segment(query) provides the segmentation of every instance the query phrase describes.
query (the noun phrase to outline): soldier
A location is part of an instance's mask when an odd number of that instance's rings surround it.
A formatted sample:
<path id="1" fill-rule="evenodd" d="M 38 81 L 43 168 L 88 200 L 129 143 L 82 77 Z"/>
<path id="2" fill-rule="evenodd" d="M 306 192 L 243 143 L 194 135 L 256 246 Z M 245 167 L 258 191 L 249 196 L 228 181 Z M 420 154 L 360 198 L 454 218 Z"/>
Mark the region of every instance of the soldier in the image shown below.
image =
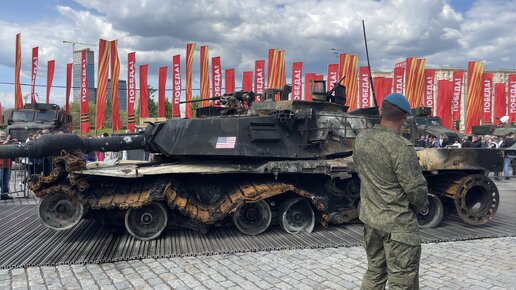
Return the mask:
<path id="1" fill-rule="evenodd" d="M 395 93 L 386 96 L 380 109 L 381 123 L 372 129 L 362 131 L 355 140 L 353 156 L 361 182 L 360 220 L 364 223 L 364 235 L 365 245 L 368 261 L 368 267 L 362 282 L 362 289 L 384 289 L 387 281 L 390 289 L 418 289 L 419 285 L 418 274 L 421 251 L 421 242 L 416 215 L 418 213 L 426 214 L 428 212 L 427 185 L 415 151 L 411 142 L 400 135 L 401 128 L 411 110 L 409 103 L 403 95 Z"/>

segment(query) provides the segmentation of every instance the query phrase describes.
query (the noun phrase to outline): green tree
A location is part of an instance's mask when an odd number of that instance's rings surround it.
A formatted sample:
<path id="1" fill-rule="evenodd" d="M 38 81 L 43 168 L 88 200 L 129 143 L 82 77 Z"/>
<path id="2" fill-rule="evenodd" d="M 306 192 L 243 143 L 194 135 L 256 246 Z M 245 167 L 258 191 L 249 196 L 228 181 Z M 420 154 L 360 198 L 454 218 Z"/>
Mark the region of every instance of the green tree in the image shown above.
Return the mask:
<path id="1" fill-rule="evenodd" d="M 191 103 L 192 111 L 192 117 L 195 118 L 197 114 L 197 110 L 200 106 L 201 102 L 193 102 Z M 191 98 L 193 99 L 191 100 L 199 100 L 200 98 L 200 96 L 195 96 Z"/>
<path id="2" fill-rule="evenodd" d="M 149 96 L 148 101 L 148 105 L 149 117 L 157 117 L 158 115 L 158 106 L 155 100 L 155 94 L 157 90 L 151 86 L 149 84 L 148 86 L 148 92 Z M 140 105 L 139 102 L 135 111 L 136 117 L 136 123 L 139 124 L 140 114 Z"/>
<path id="3" fill-rule="evenodd" d="M 81 108 L 80 103 L 75 103 L 75 102 L 70 104 L 70 113 L 72 116 L 72 121 L 74 129 L 79 130 L 80 130 L 80 124 Z M 89 102 L 88 106 L 90 123 L 90 127 L 94 128 L 96 123 L 96 105 Z"/>
<path id="4" fill-rule="evenodd" d="M 172 117 L 172 104 L 168 99 L 168 97 L 165 102 L 165 109 L 166 117 L 167 119 L 171 119 Z"/>

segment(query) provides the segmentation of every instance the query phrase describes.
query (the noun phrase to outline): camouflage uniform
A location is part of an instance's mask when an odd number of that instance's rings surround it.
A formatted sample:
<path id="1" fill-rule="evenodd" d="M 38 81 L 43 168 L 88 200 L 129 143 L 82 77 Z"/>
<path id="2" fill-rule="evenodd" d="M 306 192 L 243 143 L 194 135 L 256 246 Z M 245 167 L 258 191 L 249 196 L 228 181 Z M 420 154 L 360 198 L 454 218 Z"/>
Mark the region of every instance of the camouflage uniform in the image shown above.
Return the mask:
<path id="1" fill-rule="evenodd" d="M 425 211 L 428 204 L 427 193 L 427 184 L 422 172 L 418 159 L 412 144 L 393 129 L 378 125 L 371 129 L 365 130 L 358 135 L 354 144 L 354 152 L 353 156 L 361 182 L 360 220 L 364 223 L 364 234 L 365 244 L 368 260 L 368 269 L 363 278 L 362 289 L 384 289 L 386 281 L 389 280 L 389 289 L 418 289 L 418 278 L 419 262 L 421 251 L 421 242 L 418 225 L 415 213 Z"/>

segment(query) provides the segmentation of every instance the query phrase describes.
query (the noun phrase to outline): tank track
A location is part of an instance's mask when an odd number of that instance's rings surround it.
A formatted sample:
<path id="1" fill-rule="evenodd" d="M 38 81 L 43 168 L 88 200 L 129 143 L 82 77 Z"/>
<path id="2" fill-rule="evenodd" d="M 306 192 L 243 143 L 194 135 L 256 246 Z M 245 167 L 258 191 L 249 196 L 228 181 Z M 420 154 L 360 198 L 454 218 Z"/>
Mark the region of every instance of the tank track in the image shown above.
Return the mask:
<path id="1" fill-rule="evenodd" d="M 194 194 L 187 192 L 179 181 L 171 177 L 158 177 L 150 181 L 124 183 L 120 182 L 103 184 L 94 178 L 79 174 L 74 172 L 85 170 L 86 166 L 81 152 L 70 152 L 62 151 L 60 155 L 54 158 L 54 167 L 50 175 L 46 176 L 33 175 L 30 189 L 40 198 L 56 193 L 63 192 L 70 196 L 76 196 L 81 203 L 87 208 L 95 210 L 100 210 L 140 208 L 155 201 L 166 203 L 169 208 L 178 210 L 182 214 L 201 223 L 213 224 L 221 220 L 243 203 L 249 203 L 267 199 L 288 192 L 306 198 L 314 208 L 318 210 L 319 216 L 318 221 L 323 227 L 327 226 L 331 218 L 328 208 L 328 200 L 292 184 L 278 181 L 270 182 L 237 182 L 231 185 L 224 195 L 215 203 L 205 204 L 199 201 Z M 351 210 L 345 213 L 349 220 L 358 217 L 357 210 Z"/>

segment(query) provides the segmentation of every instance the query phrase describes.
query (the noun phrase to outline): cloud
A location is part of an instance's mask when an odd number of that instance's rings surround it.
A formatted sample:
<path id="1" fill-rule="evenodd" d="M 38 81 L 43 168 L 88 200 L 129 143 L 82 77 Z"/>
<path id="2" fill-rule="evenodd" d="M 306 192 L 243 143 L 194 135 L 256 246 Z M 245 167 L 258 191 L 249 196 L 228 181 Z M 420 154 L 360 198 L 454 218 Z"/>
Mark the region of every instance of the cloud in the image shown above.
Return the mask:
<path id="1" fill-rule="evenodd" d="M 373 64 L 380 69 L 387 69 L 392 67 L 393 62 L 408 56 L 429 56 L 461 45 L 457 36 L 463 18 L 444 1 L 409 1 L 405 0 L 385 1 L 341 1 L 337 4 L 332 0 L 273 1 L 269 0 L 233 1 L 228 0 L 208 1 L 172 1 L 166 2 L 133 0 L 125 1 L 123 10 L 117 1 L 106 2 L 102 1 L 78 0 L 80 4 L 89 9 L 93 9 L 110 21 L 114 29 L 126 32 L 130 37 L 136 50 L 165 50 L 171 47 L 183 49 L 186 42 L 194 42 L 207 44 L 222 56 L 223 64 L 240 69 L 249 70 L 252 63 L 249 58 L 262 59 L 266 57 L 267 49 L 275 47 L 287 50 L 287 62 L 304 61 L 306 70 L 318 72 L 325 69 L 327 64 L 336 61 L 329 48 L 335 48 L 351 53 L 359 54 L 362 65 L 364 61 L 364 46 L 362 36 L 361 19 L 366 19 Z"/>

